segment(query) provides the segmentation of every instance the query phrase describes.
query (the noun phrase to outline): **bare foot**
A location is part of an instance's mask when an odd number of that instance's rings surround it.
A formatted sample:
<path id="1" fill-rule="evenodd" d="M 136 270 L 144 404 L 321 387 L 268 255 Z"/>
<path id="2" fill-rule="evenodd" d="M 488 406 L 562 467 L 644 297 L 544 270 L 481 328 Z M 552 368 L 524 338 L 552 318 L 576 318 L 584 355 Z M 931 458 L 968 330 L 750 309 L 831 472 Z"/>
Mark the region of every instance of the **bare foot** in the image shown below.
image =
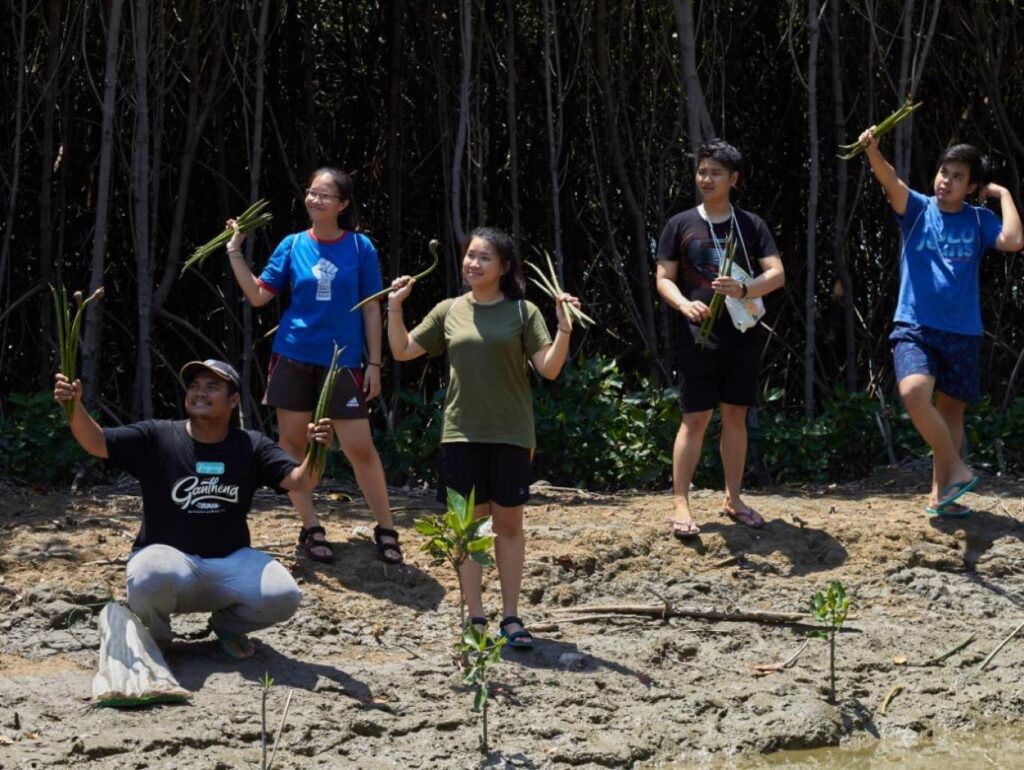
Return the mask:
<path id="1" fill-rule="evenodd" d="M 668 522 L 671 526 L 672 534 L 679 539 L 683 539 L 700 536 L 700 529 L 690 517 L 678 518 L 669 519 Z"/>

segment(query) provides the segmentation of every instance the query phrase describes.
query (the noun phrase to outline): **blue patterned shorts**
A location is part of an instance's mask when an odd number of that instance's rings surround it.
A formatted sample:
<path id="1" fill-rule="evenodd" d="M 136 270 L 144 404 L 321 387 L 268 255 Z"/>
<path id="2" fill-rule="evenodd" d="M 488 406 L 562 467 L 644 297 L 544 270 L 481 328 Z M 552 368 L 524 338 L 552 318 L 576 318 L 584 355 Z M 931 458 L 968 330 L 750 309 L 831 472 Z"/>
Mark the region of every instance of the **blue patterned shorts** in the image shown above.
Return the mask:
<path id="1" fill-rule="evenodd" d="M 981 337 L 939 330 L 925 326 L 897 323 L 889 339 L 893 342 L 893 356 L 897 383 L 912 374 L 926 374 L 935 378 L 935 389 L 951 397 L 969 404 L 980 400 L 980 359 Z"/>

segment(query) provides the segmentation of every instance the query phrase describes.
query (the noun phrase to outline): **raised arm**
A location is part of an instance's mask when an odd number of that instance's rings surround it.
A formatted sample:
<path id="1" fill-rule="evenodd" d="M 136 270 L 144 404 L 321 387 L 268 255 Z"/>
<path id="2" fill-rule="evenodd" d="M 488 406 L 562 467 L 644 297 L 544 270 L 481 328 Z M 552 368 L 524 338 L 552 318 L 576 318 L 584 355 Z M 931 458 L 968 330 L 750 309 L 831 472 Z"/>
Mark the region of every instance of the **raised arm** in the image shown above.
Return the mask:
<path id="1" fill-rule="evenodd" d="M 246 298 L 253 307 L 260 307 L 266 304 L 275 297 L 274 293 L 262 287 L 244 259 L 241 247 L 245 239 L 245 234 L 239 230 L 236 220 L 228 219 L 226 225 L 235 231 L 226 248 L 230 266 L 238 284 Z"/>
<path id="2" fill-rule="evenodd" d="M 81 381 L 76 379 L 72 384 L 65 375 L 59 373 L 55 375 L 54 400 L 61 405 L 72 401 L 75 406 L 70 426 L 72 434 L 85 451 L 94 456 L 103 459 L 109 458 L 109 454 L 104 436 L 101 428 L 88 413 L 81 401 L 82 389 Z"/>
<path id="3" fill-rule="evenodd" d="M 555 379 L 563 367 L 568 354 L 570 340 L 572 328 L 572 322 L 564 311 L 564 303 L 568 302 L 579 308 L 581 303 L 577 298 L 564 292 L 556 300 L 556 308 L 557 328 L 553 343 L 534 353 L 530 360 L 535 370 L 544 378 L 551 380 Z"/>
<path id="4" fill-rule="evenodd" d="M 425 350 L 411 339 L 405 326 L 402 306 L 405 300 L 410 296 L 415 279 L 410 276 L 402 276 L 392 281 L 392 290 L 388 297 L 388 321 L 387 326 L 389 347 L 393 358 L 397 361 L 405 361 L 414 359 L 425 354 Z"/>
<path id="5" fill-rule="evenodd" d="M 894 168 L 883 156 L 878 145 L 878 140 L 874 134 L 874 126 L 864 131 L 858 139 L 864 148 L 874 175 L 883 188 L 886 194 L 891 206 L 897 215 L 902 216 L 906 211 L 909 194 L 909 189 L 905 182 L 899 178 Z"/>
<path id="6" fill-rule="evenodd" d="M 990 183 L 979 192 L 982 198 L 996 198 L 1000 202 L 1002 224 L 1002 228 L 994 247 L 1001 251 L 1012 253 L 1020 251 L 1024 246 L 1024 232 L 1019 214 L 1009 191 L 1001 185 Z"/>

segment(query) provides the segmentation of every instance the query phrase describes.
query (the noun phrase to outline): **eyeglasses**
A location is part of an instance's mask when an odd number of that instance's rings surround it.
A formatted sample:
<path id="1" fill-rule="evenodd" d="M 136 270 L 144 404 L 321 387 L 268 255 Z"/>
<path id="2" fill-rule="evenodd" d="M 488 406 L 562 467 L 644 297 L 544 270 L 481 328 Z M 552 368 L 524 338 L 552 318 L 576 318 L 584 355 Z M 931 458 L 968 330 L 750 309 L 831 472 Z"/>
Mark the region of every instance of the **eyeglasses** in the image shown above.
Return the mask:
<path id="1" fill-rule="evenodd" d="M 305 189 L 305 197 L 316 202 L 329 202 L 333 200 L 340 200 L 340 196 L 335 194 L 321 192 L 310 189 Z"/>

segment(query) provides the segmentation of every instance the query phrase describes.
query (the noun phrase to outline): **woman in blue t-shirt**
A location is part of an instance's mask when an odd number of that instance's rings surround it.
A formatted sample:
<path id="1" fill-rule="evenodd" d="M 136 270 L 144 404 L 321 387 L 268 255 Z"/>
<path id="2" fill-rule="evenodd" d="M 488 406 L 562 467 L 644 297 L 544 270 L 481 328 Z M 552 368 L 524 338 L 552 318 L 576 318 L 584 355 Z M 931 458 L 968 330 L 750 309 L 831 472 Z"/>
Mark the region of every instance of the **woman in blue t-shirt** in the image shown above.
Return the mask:
<path id="1" fill-rule="evenodd" d="M 355 304 L 383 287 L 375 247 L 365 235 L 355 232 L 358 222 L 351 177 L 335 168 L 323 167 L 311 174 L 303 200 L 312 225 L 304 232 L 291 234 L 280 242 L 260 276 L 253 275 L 240 250 L 245 237 L 233 219 L 227 223 L 236 231 L 227 246 L 228 260 L 244 295 L 255 308 L 266 304 L 287 287 L 291 298 L 275 335 L 265 403 L 276 408 L 281 447 L 298 461 L 306 450 L 306 430 L 336 344 L 343 349 L 338 362 L 342 368 L 328 412 L 345 456 L 352 465 L 357 482 L 377 521 L 373 534 L 379 558 L 386 563 L 401 563 L 402 555 L 393 523 L 382 463 L 372 441 L 366 402 L 380 394 L 382 326 L 379 304 L 370 302 L 357 313 L 349 312 Z M 311 493 L 288 493 L 302 521 L 299 544 L 313 561 L 330 563 L 336 557 L 314 510 Z M 363 370 L 364 343 L 369 357 Z"/>

